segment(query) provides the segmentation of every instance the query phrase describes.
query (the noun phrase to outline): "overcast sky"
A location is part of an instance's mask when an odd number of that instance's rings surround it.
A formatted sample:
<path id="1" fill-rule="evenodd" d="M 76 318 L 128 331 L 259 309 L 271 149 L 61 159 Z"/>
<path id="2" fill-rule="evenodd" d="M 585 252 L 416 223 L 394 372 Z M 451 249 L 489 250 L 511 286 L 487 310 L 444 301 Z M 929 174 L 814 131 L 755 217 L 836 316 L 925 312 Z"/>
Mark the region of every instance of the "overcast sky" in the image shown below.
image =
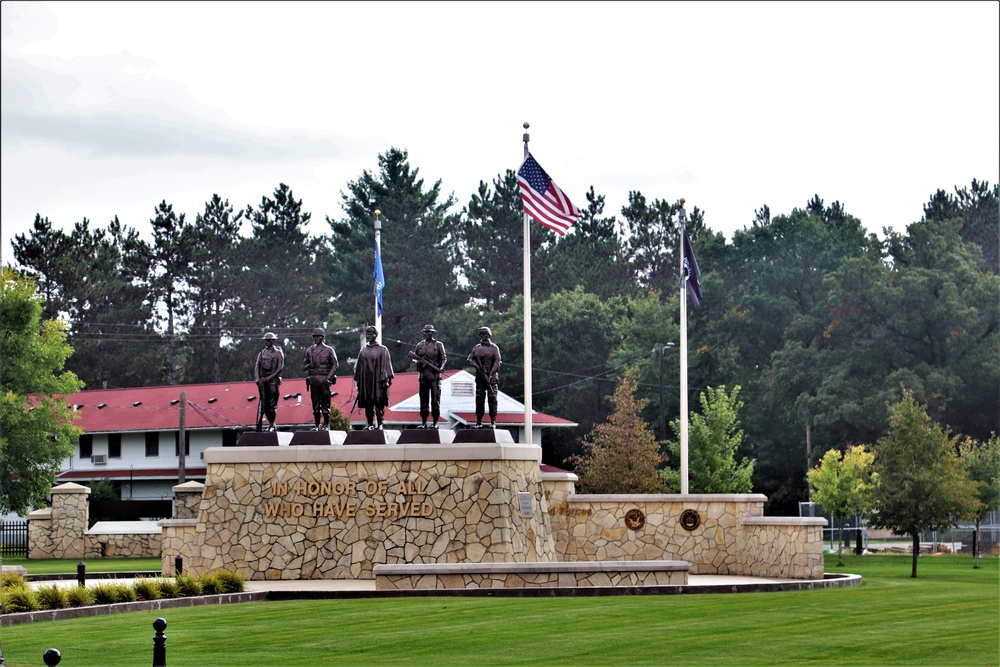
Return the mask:
<path id="1" fill-rule="evenodd" d="M 2 8 L 2 261 L 13 262 L 10 239 L 29 230 L 36 212 L 67 230 L 84 217 L 103 228 L 115 215 L 147 236 L 154 207 L 164 199 L 192 221 L 215 192 L 239 209 L 258 204 L 284 181 L 313 216 L 311 233 L 328 234 L 324 216 L 341 217 L 340 193 L 391 147 L 403 148 L 428 185 L 436 180 L 464 206 L 481 180 L 490 182 L 522 161 L 522 122 L 530 121 L 530 148 L 538 161 L 581 208 L 590 185 L 607 198 L 606 214 L 619 215 L 630 190 L 704 209 L 708 227 L 727 235 L 752 223 L 755 209 L 768 204 L 773 214 L 788 213 L 818 193 L 828 204 L 838 200 L 873 232 L 915 222 L 933 191 L 1000 179 L 1000 4 L 993 2 L 734 2 L 497 2 L 281 2 L 4 2 Z"/>

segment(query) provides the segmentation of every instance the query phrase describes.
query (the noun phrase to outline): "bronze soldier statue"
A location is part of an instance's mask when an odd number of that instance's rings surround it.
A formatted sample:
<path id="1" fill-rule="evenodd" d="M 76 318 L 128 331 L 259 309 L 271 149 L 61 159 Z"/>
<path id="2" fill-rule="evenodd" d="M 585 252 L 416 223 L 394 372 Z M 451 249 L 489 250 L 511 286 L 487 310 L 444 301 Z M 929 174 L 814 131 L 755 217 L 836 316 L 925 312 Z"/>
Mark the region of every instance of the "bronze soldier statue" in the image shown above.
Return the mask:
<path id="1" fill-rule="evenodd" d="M 394 377 L 390 356 L 387 348 L 377 342 L 378 333 L 374 325 L 366 328 L 367 344 L 360 350 L 355 369 L 354 377 L 357 388 L 357 406 L 364 408 L 368 429 L 383 429 L 384 411 L 389 402 L 389 388 Z"/>
<path id="2" fill-rule="evenodd" d="M 501 365 L 501 357 L 499 347 L 491 341 L 492 331 L 487 327 L 483 326 L 478 329 L 480 341 L 473 349 L 467 358 L 467 362 L 476 368 L 476 395 L 475 402 L 476 408 L 477 428 L 482 428 L 482 421 L 486 399 L 488 398 L 490 421 L 490 428 L 495 428 L 498 398 L 498 372 Z"/>
<path id="3" fill-rule="evenodd" d="M 273 332 L 267 332 L 264 336 L 265 347 L 259 353 L 254 366 L 254 379 L 258 387 L 259 395 L 258 418 L 256 424 L 256 431 L 261 433 L 265 415 L 268 422 L 268 431 L 276 431 L 276 409 L 278 398 L 278 388 L 281 382 L 280 374 L 284 366 L 284 358 L 281 348 L 275 346 L 276 336 Z"/>
<path id="4" fill-rule="evenodd" d="M 321 430 L 320 423 L 321 417 L 323 422 L 322 430 L 329 430 L 331 403 L 331 386 L 336 383 L 336 372 L 340 366 L 334 349 L 324 343 L 325 331 L 321 328 L 314 328 L 312 336 L 315 343 L 307 349 L 303 366 L 303 370 L 306 375 L 306 383 L 310 393 L 315 425 L 314 430 Z"/>
<path id="5" fill-rule="evenodd" d="M 435 329 L 432 324 L 427 324 L 421 329 L 425 339 L 417 344 L 414 351 L 408 353 L 410 358 L 416 361 L 419 374 L 419 388 L 420 414 L 422 423 L 420 428 L 428 428 L 427 422 L 429 413 L 433 420 L 431 428 L 436 429 L 440 414 L 441 376 L 447 360 L 446 351 L 442 342 L 434 339 Z"/>

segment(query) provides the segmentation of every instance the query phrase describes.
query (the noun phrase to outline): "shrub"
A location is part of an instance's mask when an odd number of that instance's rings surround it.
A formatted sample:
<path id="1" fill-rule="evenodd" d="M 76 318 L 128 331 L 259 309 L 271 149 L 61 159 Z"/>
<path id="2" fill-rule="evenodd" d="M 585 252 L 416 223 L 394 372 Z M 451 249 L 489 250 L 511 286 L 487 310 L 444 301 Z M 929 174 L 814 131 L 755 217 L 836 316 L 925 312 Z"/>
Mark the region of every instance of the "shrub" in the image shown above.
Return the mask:
<path id="1" fill-rule="evenodd" d="M 36 611 L 40 609 L 40 604 L 36 594 L 33 590 L 26 585 L 22 586 L 12 586 L 4 589 L 2 599 L 2 609 L 3 613 L 15 613 L 31 611 Z"/>
<path id="2" fill-rule="evenodd" d="M 67 608 L 69 605 L 66 589 L 53 582 L 52 584 L 41 586 L 35 591 L 40 607 L 46 610 Z"/>
<path id="3" fill-rule="evenodd" d="M 90 606 L 96 603 L 94 593 L 91 589 L 81 586 L 73 586 L 66 591 L 68 603 L 70 607 L 77 607 Z"/>
<path id="4" fill-rule="evenodd" d="M 166 599 L 175 598 L 180 596 L 178 586 L 175 580 L 170 578 L 161 578 L 155 580 L 160 592 L 161 597 Z"/>
<path id="5" fill-rule="evenodd" d="M 208 573 L 199 577 L 198 582 L 201 588 L 201 595 L 215 595 L 223 592 L 222 587 L 224 586 L 216 573 Z"/>
<path id="6" fill-rule="evenodd" d="M 19 587 L 27 585 L 27 580 L 20 572 L 3 572 L 0 576 L 0 588 Z"/>
<path id="7" fill-rule="evenodd" d="M 222 587 L 221 593 L 231 593 L 242 592 L 245 587 L 245 578 L 239 573 L 235 571 L 220 570 L 216 574 L 221 583 Z"/>
<path id="8" fill-rule="evenodd" d="M 161 598 L 161 592 L 158 580 L 152 578 L 142 577 L 134 581 L 133 588 L 139 600 L 156 600 Z"/>
<path id="9" fill-rule="evenodd" d="M 123 602 L 131 602 L 137 599 L 134 589 L 130 586 L 116 581 L 104 581 L 92 587 L 95 604 L 113 604 Z"/>
<path id="10" fill-rule="evenodd" d="M 134 584 L 119 583 L 118 599 L 117 602 L 134 602 L 139 600 L 138 595 Z"/>
<path id="11" fill-rule="evenodd" d="M 175 578 L 178 588 L 178 597 L 187 597 L 198 596 L 202 594 L 201 584 L 198 580 L 187 574 L 179 574 Z"/>

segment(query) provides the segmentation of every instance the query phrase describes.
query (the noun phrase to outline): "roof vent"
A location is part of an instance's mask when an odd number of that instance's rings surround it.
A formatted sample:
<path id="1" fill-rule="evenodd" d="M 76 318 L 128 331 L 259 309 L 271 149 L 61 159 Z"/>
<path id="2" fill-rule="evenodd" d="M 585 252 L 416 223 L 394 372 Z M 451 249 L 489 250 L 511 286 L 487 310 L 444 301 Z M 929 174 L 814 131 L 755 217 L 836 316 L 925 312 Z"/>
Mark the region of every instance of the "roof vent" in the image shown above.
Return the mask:
<path id="1" fill-rule="evenodd" d="M 101 403 L 97 405 L 98 410 L 99 409 L 102 409 L 108 406 L 107 405 L 106 403 Z"/>
<path id="2" fill-rule="evenodd" d="M 174 399 L 170 401 L 170 405 L 175 405 L 179 403 L 179 399 Z"/>
<path id="3" fill-rule="evenodd" d="M 252 395 L 247 397 L 247 401 L 250 402 L 254 400 L 256 400 L 257 396 Z"/>
<path id="4" fill-rule="evenodd" d="M 208 403 L 210 404 L 215 402 L 219 399 L 213 397 L 208 399 Z"/>
<path id="5" fill-rule="evenodd" d="M 137 407 L 141 405 L 142 405 L 142 401 L 135 401 L 132 405 L 134 406 L 132 407 Z"/>

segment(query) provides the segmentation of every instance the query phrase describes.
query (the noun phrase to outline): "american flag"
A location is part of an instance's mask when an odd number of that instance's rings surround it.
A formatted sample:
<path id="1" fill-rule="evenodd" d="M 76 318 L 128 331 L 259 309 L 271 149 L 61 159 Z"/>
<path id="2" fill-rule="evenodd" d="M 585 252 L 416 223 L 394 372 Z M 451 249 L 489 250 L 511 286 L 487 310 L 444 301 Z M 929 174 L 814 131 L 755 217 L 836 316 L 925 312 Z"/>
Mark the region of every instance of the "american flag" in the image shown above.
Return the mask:
<path id="1" fill-rule="evenodd" d="M 576 207 L 529 153 L 518 171 L 518 183 L 525 211 L 538 222 L 561 236 L 574 224 L 581 215 L 581 211 Z"/>

